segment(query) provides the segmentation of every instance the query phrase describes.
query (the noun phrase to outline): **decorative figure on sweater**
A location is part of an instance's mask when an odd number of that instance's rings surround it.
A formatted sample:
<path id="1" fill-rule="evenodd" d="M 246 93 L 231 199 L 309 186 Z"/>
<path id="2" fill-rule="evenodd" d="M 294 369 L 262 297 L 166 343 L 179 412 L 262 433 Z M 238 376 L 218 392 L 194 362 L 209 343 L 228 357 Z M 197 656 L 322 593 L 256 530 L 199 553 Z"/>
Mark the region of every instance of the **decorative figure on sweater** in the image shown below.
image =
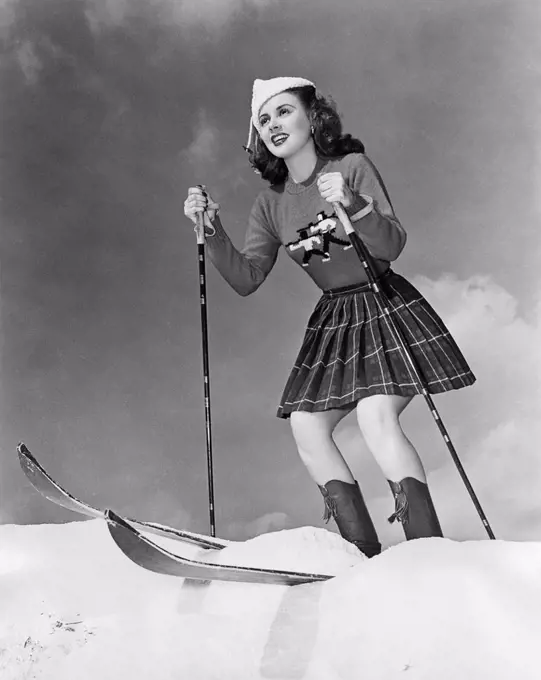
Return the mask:
<path id="1" fill-rule="evenodd" d="M 311 259 L 315 255 L 322 257 L 322 262 L 328 262 L 330 259 L 330 255 L 328 251 L 328 245 L 325 251 L 314 246 L 325 245 L 322 236 L 317 233 L 312 233 L 312 225 L 308 227 L 304 227 L 298 230 L 299 237 L 296 241 L 288 243 L 287 246 L 292 252 L 304 247 L 304 252 L 302 260 L 302 266 L 307 267 Z"/>
<path id="2" fill-rule="evenodd" d="M 299 237 L 296 241 L 288 243 L 287 247 L 292 251 L 302 248 L 305 250 L 302 261 L 302 266 L 307 267 L 313 255 L 317 255 L 322 258 L 322 262 L 326 262 L 330 261 L 330 243 L 342 245 L 344 250 L 346 250 L 352 247 L 351 242 L 336 237 L 333 233 L 336 229 L 337 224 L 336 215 L 327 216 L 323 210 L 317 214 L 317 222 L 310 223 L 308 227 L 304 227 L 298 230 Z M 321 245 L 321 248 L 315 248 L 314 245 Z"/>
<path id="3" fill-rule="evenodd" d="M 329 252 L 329 243 L 334 243 L 343 246 L 343 250 L 347 250 L 353 246 L 348 240 L 344 240 L 337 237 L 332 233 L 336 230 L 337 222 L 337 216 L 334 214 L 328 217 L 323 210 L 317 214 L 317 222 L 309 225 L 312 233 L 319 233 L 323 235 L 323 252 Z"/>

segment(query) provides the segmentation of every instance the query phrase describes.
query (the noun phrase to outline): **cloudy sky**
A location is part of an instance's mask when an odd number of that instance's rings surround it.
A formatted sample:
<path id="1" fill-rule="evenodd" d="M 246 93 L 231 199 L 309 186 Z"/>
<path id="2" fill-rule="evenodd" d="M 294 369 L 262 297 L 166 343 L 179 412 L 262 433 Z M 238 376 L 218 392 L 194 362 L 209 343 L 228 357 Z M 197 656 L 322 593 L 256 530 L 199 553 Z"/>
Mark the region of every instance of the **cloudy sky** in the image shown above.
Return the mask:
<path id="1" fill-rule="evenodd" d="M 394 268 L 418 285 L 448 323 L 479 379 L 473 388 L 437 397 L 436 402 L 496 534 L 501 538 L 541 540 L 539 391 L 540 301 L 539 291 L 540 55 L 536 48 L 541 20 L 538 0 L 408 0 L 334 0 L 109 0 L 0 0 L 1 70 L 1 306 L 0 522 L 62 522 L 74 517 L 35 495 L 18 470 L 14 446 L 22 439 L 57 479 L 80 497 L 134 516 L 208 531 L 208 513 L 196 246 L 182 209 L 187 187 L 202 181 L 221 204 L 223 221 L 236 244 L 241 245 L 248 212 L 262 181 L 249 169 L 244 154 L 252 79 L 286 75 L 306 76 L 337 101 L 347 130 L 362 139 L 385 180 L 398 215 L 409 234 L 408 246 Z M 297 457 L 288 423 L 275 418 L 276 405 L 319 291 L 283 254 L 265 285 L 249 299 L 237 296 L 209 265 L 208 283 L 217 534 L 240 539 L 264 530 L 321 523 L 322 498 Z M 404 424 L 427 465 L 445 533 L 456 538 L 483 538 L 484 531 L 423 400 L 417 400 L 404 415 Z M 385 525 L 393 506 L 386 484 L 366 450 L 352 420 L 345 420 L 337 437 L 363 487 L 385 543 L 401 539 L 400 529 Z"/>

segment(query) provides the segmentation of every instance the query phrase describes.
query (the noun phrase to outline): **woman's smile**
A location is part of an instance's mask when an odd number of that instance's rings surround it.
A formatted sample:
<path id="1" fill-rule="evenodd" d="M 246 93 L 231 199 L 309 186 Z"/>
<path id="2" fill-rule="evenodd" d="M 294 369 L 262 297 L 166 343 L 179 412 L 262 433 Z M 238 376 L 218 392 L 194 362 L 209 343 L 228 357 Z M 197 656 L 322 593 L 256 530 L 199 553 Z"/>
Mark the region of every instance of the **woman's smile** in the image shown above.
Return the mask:
<path id="1" fill-rule="evenodd" d="M 289 135 L 285 133 L 281 132 L 271 135 L 271 143 L 275 146 L 281 146 L 289 137 Z"/>

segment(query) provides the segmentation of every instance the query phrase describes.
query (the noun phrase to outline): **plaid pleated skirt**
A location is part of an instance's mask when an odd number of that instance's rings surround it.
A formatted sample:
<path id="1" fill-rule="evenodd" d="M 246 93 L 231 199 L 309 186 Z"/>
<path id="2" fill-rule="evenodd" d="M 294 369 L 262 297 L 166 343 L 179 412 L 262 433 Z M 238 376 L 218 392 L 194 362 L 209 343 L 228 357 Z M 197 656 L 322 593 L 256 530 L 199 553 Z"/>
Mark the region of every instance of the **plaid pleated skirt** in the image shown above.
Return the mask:
<path id="1" fill-rule="evenodd" d="M 288 418 L 293 411 L 299 410 L 312 412 L 351 407 L 362 398 L 378 394 L 412 396 L 421 393 L 421 388 L 412 371 L 389 320 L 367 284 L 362 284 L 324 292 L 310 317 L 302 345 L 284 390 L 277 414 L 280 418 Z M 391 317 L 401 330 L 413 355 L 414 361 L 430 393 L 434 394 L 473 385 L 475 377 L 448 329 L 429 303 L 415 287 L 400 275 L 389 269 L 378 281 L 388 300 Z"/>

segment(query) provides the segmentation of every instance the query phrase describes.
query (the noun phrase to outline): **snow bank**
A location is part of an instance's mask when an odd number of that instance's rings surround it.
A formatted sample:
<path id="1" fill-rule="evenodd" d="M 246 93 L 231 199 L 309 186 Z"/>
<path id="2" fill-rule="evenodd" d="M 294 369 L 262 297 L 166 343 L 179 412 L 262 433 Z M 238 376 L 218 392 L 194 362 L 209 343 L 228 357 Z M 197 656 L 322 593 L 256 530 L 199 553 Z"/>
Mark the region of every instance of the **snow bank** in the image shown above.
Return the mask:
<path id="1" fill-rule="evenodd" d="M 114 680 L 180 680 L 256 680 L 260 678 L 314 680 L 394 679 L 453 680 L 459 678 L 501 680 L 539 680 L 537 653 L 541 632 L 541 544 L 488 541 L 458 543 L 443 539 L 427 539 L 401 544 L 368 561 L 334 533 L 308 527 L 269 534 L 204 555 L 207 560 L 338 574 L 330 581 L 291 588 L 229 583 L 202 584 L 150 573 L 132 564 L 114 545 L 103 522 L 94 520 L 62 525 L 0 526 L 0 677 L 4 680 Z M 198 549 L 161 538 L 160 544 L 193 558 Z"/>

